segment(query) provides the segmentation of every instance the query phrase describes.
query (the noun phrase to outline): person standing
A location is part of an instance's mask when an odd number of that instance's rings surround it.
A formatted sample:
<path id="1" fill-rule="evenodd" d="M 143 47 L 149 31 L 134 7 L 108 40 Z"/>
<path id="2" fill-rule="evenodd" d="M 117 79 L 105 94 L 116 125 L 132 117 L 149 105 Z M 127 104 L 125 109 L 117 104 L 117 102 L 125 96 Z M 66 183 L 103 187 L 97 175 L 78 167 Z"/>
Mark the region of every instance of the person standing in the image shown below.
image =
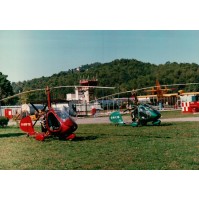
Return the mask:
<path id="1" fill-rule="evenodd" d="M 94 117 L 96 117 L 96 111 L 97 111 L 95 107 L 93 106 L 91 110 L 91 115 Z"/>

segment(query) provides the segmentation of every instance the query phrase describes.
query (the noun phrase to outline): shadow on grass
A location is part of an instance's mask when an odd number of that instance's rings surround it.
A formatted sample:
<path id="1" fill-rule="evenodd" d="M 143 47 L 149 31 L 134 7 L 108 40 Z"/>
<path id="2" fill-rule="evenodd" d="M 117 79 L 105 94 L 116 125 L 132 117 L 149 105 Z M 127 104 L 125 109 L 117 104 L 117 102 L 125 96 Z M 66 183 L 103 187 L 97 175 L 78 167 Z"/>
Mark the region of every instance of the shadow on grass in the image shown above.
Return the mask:
<path id="1" fill-rule="evenodd" d="M 170 139 L 173 137 L 169 136 L 164 136 L 158 135 L 160 136 L 156 135 L 157 136 L 151 135 L 144 135 L 140 137 L 145 138 L 155 138 L 159 139 L 157 138 L 164 139 Z"/>
<path id="2" fill-rule="evenodd" d="M 158 126 L 164 126 L 162 127 L 167 126 L 172 126 L 174 124 L 170 123 L 162 123 Z"/>
<path id="3" fill-rule="evenodd" d="M 94 140 L 98 138 L 97 136 L 87 136 L 83 137 L 79 136 L 77 136 L 72 140 L 70 141 L 72 142 L 85 141 Z M 46 142 L 50 142 L 54 140 L 61 141 L 66 141 L 64 142 L 69 141 L 64 139 L 60 139 L 57 137 L 50 136 L 46 138 L 45 141 Z"/>
<path id="4" fill-rule="evenodd" d="M 13 137 L 18 137 L 24 135 L 23 133 L 9 133 L 5 134 L 0 134 L 0 138 L 4 138 Z"/>
<path id="5" fill-rule="evenodd" d="M 145 126 L 149 126 L 152 127 L 150 126 L 155 127 L 161 127 L 174 125 L 171 123 L 162 123 L 159 125 L 148 124 Z"/>
<path id="6" fill-rule="evenodd" d="M 161 127 L 174 125 L 171 123 L 162 123 L 159 125 L 154 125 L 149 122 L 148 121 L 147 125 L 143 125 L 133 126 L 135 127 L 131 126 L 131 123 L 127 123 L 123 125 L 117 125 L 111 124 L 114 126 L 119 128 L 124 127 L 128 127 L 126 126 L 134 128 L 143 127 Z"/>
<path id="7" fill-rule="evenodd" d="M 87 136 L 83 137 L 77 136 L 76 138 L 71 141 L 81 141 L 90 140 L 94 140 L 98 138 L 97 136 Z"/>

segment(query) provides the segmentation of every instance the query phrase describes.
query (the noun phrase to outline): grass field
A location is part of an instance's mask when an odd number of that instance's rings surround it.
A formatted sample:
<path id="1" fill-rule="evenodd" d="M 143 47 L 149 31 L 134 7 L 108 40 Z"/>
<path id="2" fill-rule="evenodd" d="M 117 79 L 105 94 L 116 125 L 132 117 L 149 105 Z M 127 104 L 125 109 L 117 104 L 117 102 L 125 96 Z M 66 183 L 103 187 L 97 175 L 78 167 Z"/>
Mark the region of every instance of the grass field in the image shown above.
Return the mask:
<path id="1" fill-rule="evenodd" d="M 182 111 L 180 110 L 175 110 L 167 111 L 161 110 L 160 112 L 162 116 L 161 118 L 165 118 L 163 119 L 170 118 L 176 118 L 191 117 L 199 117 L 199 113 L 193 113 L 195 114 L 191 113 L 182 113 Z"/>
<path id="2" fill-rule="evenodd" d="M 33 138 L 27 137 L 17 127 L 0 128 L 0 159 L 1 157 L 0 169 L 24 170 L 28 169 L 35 170 L 52 170 L 56 169 L 61 170 L 74 170 L 78 169 L 83 170 L 145 170 L 149 169 L 162 170 L 173 169 L 175 170 L 184 169 L 188 170 L 193 169 L 199 169 L 199 159 L 198 155 L 199 147 L 199 123 L 195 122 L 187 122 L 185 123 L 163 123 L 159 127 L 149 126 L 134 128 L 129 126 L 117 127 L 111 124 L 93 125 L 80 125 L 76 133 L 77 137 L 75 141 L 61 141 L 50 138 L 43 142 L 37 141 Z"/>

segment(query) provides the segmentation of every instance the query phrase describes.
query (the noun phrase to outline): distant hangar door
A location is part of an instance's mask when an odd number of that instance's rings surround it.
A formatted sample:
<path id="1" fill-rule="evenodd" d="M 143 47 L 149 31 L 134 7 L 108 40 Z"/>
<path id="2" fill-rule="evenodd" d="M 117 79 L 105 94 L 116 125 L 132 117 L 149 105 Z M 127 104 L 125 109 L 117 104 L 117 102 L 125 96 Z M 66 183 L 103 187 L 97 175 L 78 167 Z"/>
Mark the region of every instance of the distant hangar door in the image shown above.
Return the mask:
<path id="1" fill-rule="evenodd" d="M 7 119 L 12 119 L 13 115 L 12 114 L 12 109 L 5 109 L 5 117 L 9 118 Z"/>

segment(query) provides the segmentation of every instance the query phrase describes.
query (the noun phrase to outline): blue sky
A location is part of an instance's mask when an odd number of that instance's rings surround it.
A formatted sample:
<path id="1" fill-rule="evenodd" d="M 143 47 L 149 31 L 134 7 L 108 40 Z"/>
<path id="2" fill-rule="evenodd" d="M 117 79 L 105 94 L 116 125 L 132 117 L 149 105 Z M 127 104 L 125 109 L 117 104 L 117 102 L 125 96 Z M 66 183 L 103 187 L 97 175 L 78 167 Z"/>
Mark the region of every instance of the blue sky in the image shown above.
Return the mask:
<path id="1" fill-rule="evenodd" d="M 45 76 L 50 76 L 55 73 L 68 70 L 86 64 L 90 64 L 96 62 L 109 62 L 115 59 L 125 58 L 132 59 L 136 59 L 144 62 L 148 62 L 156 64 L 161 64 L 169 61 L 174 62 L 193 62 L 199 64 L 199 31 L 174 31 L 162 30 L 164 31 L 146 30 L 141 31 L 133 30 L 113 30 L 109 31 L 97 30 L 79 30 L 75 31 L 65 30 L 58 31 L 54 30 L 51 31 L 47 30 L 42 31 L 38 30 L 23 31 L 21 30 L 16 31 L 10 30 L 6 31 L 0 30 L 0 72 L 8 76 L 8 80 L 13 81 L 22 81 Z"/>

